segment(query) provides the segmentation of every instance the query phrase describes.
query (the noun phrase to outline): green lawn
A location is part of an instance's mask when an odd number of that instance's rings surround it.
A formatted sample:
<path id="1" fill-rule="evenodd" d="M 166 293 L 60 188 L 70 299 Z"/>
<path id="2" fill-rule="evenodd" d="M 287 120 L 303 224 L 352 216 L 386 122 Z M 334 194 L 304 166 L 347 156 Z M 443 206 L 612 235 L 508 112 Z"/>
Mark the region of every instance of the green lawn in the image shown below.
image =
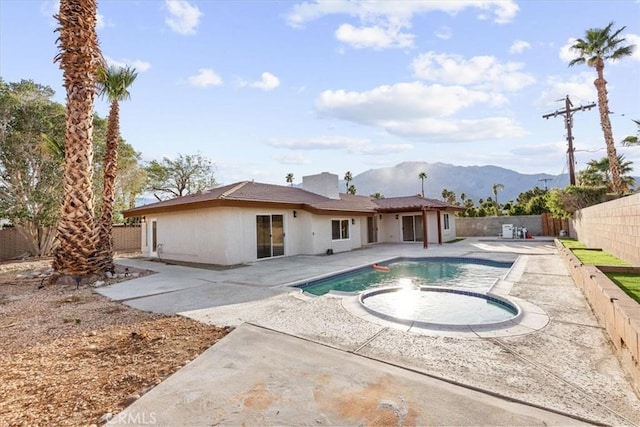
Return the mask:
<path id="1" fill-rule="evenodd" d="M 598 265 L 621 266 L 631 266 L 628 263 L 604 251 L 584 249 L 577 248 L 572 250 L 574 254 L 583 264 L 588 265 Z"/>
<path id="2" fill-rule="evenodd" d="M 640 303 L 640 275 L 629 273 L 607 273 L 606 275 L 615 283 L 627 294 L 637 302 Z"/>
<path id="3" fill-rule="evenodd" d="M 586 245 L 585 245 L 577 240 L 570 238 L 558 238 L 558 239 L 565 247 L 570 249 L 579 248 L 586 248 Z"/>

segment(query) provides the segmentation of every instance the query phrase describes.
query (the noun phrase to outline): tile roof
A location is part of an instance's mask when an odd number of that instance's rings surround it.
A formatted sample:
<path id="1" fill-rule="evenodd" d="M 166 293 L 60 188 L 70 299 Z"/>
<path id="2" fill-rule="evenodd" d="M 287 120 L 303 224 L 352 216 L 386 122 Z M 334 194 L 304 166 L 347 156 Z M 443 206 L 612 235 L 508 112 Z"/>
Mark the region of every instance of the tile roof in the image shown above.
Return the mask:
<path id="1" fill-rule="evenodd" d="M 368 213 L 381 212 L 397 212 L 426 209 L 443 209 L 454 210 L 459 208 L 434 199 L 428 199 L 416 196 L 375 199 L 368 196 L 345 194 L 340 194 L 340 199 L 333 199 L 295 187 L 258 183 L 251 181 L 243 181 L 211 189 L 199 194 L 190 195 L 150 204 L 123 211 L 126 217 L 135 217 L 157 212 L 185 210 L 203 207 L 228 206 L 254 204 L 278 204 L 291 205 L 292 208 L 305 209 L 318 212 L 325 211 L 342 211 Z"/>

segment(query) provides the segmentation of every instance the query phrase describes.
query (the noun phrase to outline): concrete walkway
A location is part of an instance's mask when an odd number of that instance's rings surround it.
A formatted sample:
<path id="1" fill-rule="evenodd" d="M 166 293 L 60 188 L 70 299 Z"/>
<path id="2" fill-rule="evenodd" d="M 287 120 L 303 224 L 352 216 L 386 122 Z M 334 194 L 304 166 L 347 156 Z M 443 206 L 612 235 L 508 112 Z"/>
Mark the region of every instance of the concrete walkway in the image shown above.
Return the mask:
<path id="1" fill-rule="evenodd" d="M 468 239 L 462 242 L 423 249 L 417 245 L 383 245 L 334 256 L 284 258 L 259 262 L 233 270 L 215 271 L 194 269 L 126 259 L 121 264 L 154 269 L 160 273 L 101 289 L 101 293 L 135 307 L 166 313 L 179 313 L 211 324 L 238 326 L 231 334 L 122 412 L 112 425 L 130 425 L 152 415 L 159 425 L 299 425 L 303 424 L 334 425 L 382 424 L 387 425 L 565 425 L 574 422 L 615 425 L 637 425 L 640 421 L 640 404 L 605 335 L 560 260 L 552 243 L 540 241 L 515 242 Z M 542 308 L 550 320 L 545 328 L 492 337 L 468 334 L 463 337 L 437 331 L 417 331 L 401 326 L 369 321 L 345 309 L 352 297 L 327 296 L 307 299 L 284 285 L 397 256 L 426 256 L 469 256 L 505 260 L 521 258 L 499 287 L 504 293 Z"/>

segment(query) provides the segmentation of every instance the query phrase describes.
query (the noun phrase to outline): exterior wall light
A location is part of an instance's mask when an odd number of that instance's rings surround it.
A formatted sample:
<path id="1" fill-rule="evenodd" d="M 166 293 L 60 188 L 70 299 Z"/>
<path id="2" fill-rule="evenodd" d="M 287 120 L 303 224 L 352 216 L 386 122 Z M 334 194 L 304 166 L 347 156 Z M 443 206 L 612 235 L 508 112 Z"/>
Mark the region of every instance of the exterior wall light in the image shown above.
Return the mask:
<path id="1" fill-rule="evenodd" d="M 352 225 L 355 225 L 355 220 L 353 217 L 351 220 Z"/>
<path id="2" fill-rule="evenodd" d="M 399 215 L 397 213 L 395 216 L 396 221 L 397 220 L 399 219 Z"/>
<path id="3" fill-rule="evenodd" d="M 293 210 L 293 217 L 296 218 L 297 216 L 297 211 L 295 210 Z"/>

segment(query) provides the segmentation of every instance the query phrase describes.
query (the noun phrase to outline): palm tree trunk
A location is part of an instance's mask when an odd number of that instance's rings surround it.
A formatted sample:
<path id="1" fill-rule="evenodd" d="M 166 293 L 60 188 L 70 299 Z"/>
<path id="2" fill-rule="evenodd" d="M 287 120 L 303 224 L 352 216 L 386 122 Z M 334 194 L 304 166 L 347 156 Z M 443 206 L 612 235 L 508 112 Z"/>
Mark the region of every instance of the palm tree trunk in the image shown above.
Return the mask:
<path id="1" fill-rule="evenodd" d="M 95 262 L 97 235 L 94 220 L 94 204 L 92 186 L 92 161 L 93 103 L 96 77 L 95 73 L 99 58 L 99 51 L 95 29 L 96 21 L 96 0 L 61 0 L 58 18 L 60 25 L 60 34 L 59 41 L 61 52 L 55 59 L 61 63 L 67 96 L 66 107 L 65 162 L 63 179 L 64 193 L 60 219 L 57 226 L 59 245 L 54 255 L 53 268 L 61 274 L 83 275 L 98 271 Z"/>
<path id="2" fill-rule="evenodd" d="M 603 73 L 604 67 L 603 59 L 599 59 L 596 65 L 598 78 L 593 82 L 597 90 L 598 101 L 601 125 L 607 149 L 607 156 L 609 160 L 609 166 L 613 183 L 613 191 L 617 193 L 622 193 L 622 183 L 619 170 L 619 166 L 617 156 L 609 115 L 609 111 L 606 84 Z"/>
<path id="3" fill-rule="evenodd" d="M 113 215 L 115 196 L 115 183 L 117 168 L 119 129 L 119 104 L 117 100 L 112 101 L 109 115 L 106 139 L 106 148 L 104 156 L 104 177 L 102 210 L 99 225 L 99 239 L 98 248 L 100 269 L 103 271 L 113 271 L 113 244 L 112 233 Z"/>

